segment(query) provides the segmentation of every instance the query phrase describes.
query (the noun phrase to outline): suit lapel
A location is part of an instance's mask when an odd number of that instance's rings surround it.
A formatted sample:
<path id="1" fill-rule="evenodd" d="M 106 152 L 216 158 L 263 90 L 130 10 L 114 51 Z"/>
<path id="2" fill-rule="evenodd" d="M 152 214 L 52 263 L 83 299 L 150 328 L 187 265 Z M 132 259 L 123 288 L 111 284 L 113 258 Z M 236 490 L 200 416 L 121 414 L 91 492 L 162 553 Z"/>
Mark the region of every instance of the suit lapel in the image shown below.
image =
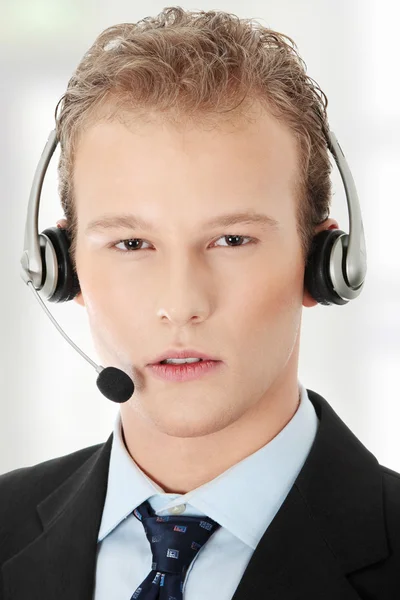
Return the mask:
<path id="1" fill-rule="evenodd" d="M 318 432 L 311 450 L 295 483 L 259 543 L 231 600 L 252 600 L 256 598 L 272 600 L 321 600 L 361 600 L 348 581 L 346 575 L 387 557 L 389 552 L 385 532 L 382 498 L 382 477 L 377 460 L 359 441 L 322 397 L 311 390 L 307 391 L 320 419 Z M 44 530 L 38 538 L 3 565 L 4 600 L 92 600 L 97 552 L 97 538 L 105 499 L 112 436 L 68 479 L 36 507 Z"/>
<path id="2" fill-rule="evenodd" d="M 5 600 L 73 600 L 91 600 L 93 592 L 97 547 L 97 537 L 102 515 L 106 492 L 109 461 L 113 435 L 68 479 L 49 496 L 36 507 L 44 530 L 42 534 L 29 545 L 3 565 L 3 571 Z"/>
<path id="3" fill-rule="evenodd" d="M 249 600 L 256 598 L 271 600 L 297 600 L 305 598 L 311 600 L 362 600 L 349 584 L 334 553 L 324 539 L 298 488 L 294 485 L 281 508 L 267 530 L 256 549 L 238 586 L 232 600 Z"/>
<path id="4" fill-rule="evenodd" d="M 249 600 L 253 598 L 265 598 L 269 600 L 296 600 L 303 598 L 310 600 L 362 600 L 345 576 L 386 558 L 389 552 L 385 530 L 383 503 L 382 477 L 379 464 L 373 454 L 368 451 L 322 397 L 311 390 L 306 390 L 320 420 L 318 431 L 310 452 L 293 486 L 258 545 L 237 588 L 232 600 Z"/>

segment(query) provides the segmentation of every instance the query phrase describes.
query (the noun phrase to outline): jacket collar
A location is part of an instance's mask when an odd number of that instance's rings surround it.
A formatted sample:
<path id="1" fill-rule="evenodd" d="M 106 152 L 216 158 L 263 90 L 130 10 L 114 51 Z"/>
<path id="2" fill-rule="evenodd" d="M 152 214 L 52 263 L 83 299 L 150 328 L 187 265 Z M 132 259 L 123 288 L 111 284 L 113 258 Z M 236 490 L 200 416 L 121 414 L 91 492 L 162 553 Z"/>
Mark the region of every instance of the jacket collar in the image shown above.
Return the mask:
<path id="1" fill-rule="evenodd" d="M 326 599 L 361 600 L 346 578 L 347 574 L 386 558 L 389 552 L 384 521 L 382 477 L 378 461 L 355 436 L 334 411 L 325 399 L 315 392 L 307 390 L 320 420 L 318 431 L 310 452 L 294 484 L 275 517 L 261 539 L 231 600 L 245 600 L 265 594 L 271 600 L 294 600 L 302 596 L 312 600 Z M 112 438 L 112 434 L 81 467 L 36 507 L 44 531 L 31 543 L 3 565 L 4 600 L 72 600 L 92 600 L 97 552 L 97 538 L 105 499 Z"/>
<path id="2" fill-rule="evenodd" d="M 144 473 L 130 455 L 124 441 L 120 412 L 115 422 L 106 497 L 98 539 L 102 540 L 108 535 L 138 506 L 148 499 L 156 515 L 164 516 L 167 509 L 180 504 L 186 504 L 185 516 L 202 514 L 216 521 L 228 532 L 254 551 L 265 531 L 273 519 L 283 499 L 287 496 L 309 453 L 319 425 L 318 417 L 303 384 L 298 381 L 300 402 L 293 416 L 273 439 L 244 459 L 235 464 L 219 476 L 185 493 L 179 494 L 167 493 L 154 481 Z"/>

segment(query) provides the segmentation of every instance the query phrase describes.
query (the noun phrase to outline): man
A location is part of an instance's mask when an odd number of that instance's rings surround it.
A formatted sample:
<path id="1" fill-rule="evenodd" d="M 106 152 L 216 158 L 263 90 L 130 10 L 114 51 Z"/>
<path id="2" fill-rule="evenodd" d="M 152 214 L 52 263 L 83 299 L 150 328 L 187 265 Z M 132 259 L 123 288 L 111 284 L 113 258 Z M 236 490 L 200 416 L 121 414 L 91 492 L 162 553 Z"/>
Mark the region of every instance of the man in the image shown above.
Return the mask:
<path id="1" fill-rule="evenodd" d="M 329 200 L 329 163 L 325 141 L 326 119 L 299 62 L 292 56 L 282 35 L 260 28 L 263 38 L 245 22 L 224 13 L 190 13 L 174 7 L 138 26 L 126 24 L 104 31 L 82 61 L 68 87 L 57 126 L 61 142 L 60 191 L 66 218 L 58 221 L 71 235 L 71 252 L 81 288 L 75 299 L 87 312 L 93 337 L 103 364 L 116 365 L 135 380 L 135 393 L 121 406 L 112 435 L 102 444 L 0 476 L 0 553 L 2 599 L 188 600 L 319 599 L 392 599 L 400 595 L 400 475 L 378 463 L 320 395 L 305 388 L 297 378 L 302 308 L 318 304 L 303 284 L 310 233 L 339 228 L 336 220 L 324 217 Z M 201 354 L 203 363 L 179 365 L 169 359 L 182 350 L 189 359 Z"/>

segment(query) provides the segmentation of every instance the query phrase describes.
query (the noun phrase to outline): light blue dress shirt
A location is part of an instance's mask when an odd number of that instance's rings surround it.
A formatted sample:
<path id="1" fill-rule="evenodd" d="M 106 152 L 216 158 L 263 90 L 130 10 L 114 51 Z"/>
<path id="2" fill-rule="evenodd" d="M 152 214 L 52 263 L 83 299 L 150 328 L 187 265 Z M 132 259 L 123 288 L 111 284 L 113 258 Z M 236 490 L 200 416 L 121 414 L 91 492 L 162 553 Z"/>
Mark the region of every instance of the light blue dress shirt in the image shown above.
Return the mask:
<path id="1" fill-rule="evenodd" d="M 190 516 L 209 516 L 221 525 L 193 560 L 186 574 L 183 589 L 183 600 L 231 600 L 256 547 L 293 485 L 311 449 L 319 424 L 319 419 L 304 387 L 299 380 L 300 404 L 295 414 L 287 424 L 271 441 L 212 480 L 185 494 L 166 493 L 143 472 L 128 453 L 121 434 L 121 423 L 119 411 L 115 423 L 109 470 L 107 491 L 99 533 L 94 596 L 92 600 L 129 600 L 135 591 L 151 570 L 152 558 L 151 549 L 142 524 L 131 512 L 147 499 L 157 515 L 178 514 L 167 511 L 179 505 L 184 511 L 179 514 Z"/>

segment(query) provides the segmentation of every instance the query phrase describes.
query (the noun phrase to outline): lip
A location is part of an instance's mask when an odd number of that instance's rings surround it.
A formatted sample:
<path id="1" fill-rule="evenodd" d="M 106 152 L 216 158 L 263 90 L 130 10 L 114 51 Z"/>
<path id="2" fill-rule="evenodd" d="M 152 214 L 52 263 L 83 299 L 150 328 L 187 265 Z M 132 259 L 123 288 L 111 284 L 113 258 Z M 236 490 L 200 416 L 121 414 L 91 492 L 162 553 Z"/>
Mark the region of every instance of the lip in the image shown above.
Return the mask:
<path id="1" fill-rule="evenodd" d="M 202 362 L 176 365 L 166 364 L 150 364 L 148 367 L 156 378 L 166 381 L 170 381 L 181 382 L 194 380 L 213 372 L 216 369 L 222 366 L 224 362 L 220 361 L 209 360 Z"/>
<path id="2" fill-rule="evenodd" d="M 172 349 L 168 349 L 161 354 L 152 362 L 147 364 L 151 366 L 158 363 L 163 360 L 170 358 L 200 358 L 206 361 L 217 361 L 221 360 L 216 357 L 211 356 L 193 349 L 188 349 L 180 350 Z"/>

